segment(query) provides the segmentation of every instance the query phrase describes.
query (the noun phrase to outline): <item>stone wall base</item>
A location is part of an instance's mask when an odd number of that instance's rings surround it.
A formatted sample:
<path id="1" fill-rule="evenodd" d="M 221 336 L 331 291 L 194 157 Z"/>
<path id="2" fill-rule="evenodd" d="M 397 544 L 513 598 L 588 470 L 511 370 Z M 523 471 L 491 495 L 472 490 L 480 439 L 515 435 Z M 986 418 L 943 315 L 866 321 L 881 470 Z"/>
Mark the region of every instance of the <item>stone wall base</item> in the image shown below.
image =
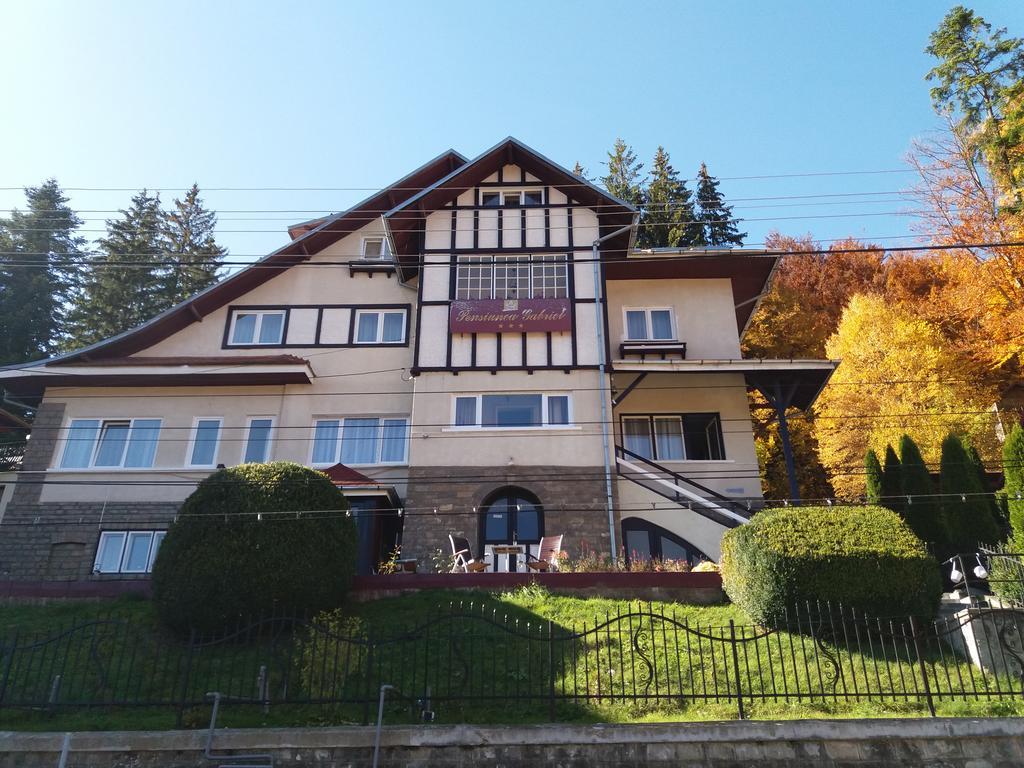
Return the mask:
<path id="1" fill-rule="evenodd" d="M 491 727 L 469 726 L 384 727 L 381 740 L 380 768 L 404 766 L 535 768 L 539 766 L 622 768 L 659 766 L 714 768 L 820 766 L 850 767 L 925 766 L 932 768 L 1006 768 L 1024 763 L 1024 722 L 1017 718 L 979 719 L 808 720 L 800 721 L 567 726 L 557 725 Z M 372 765 L 374 729 L 363 727 L 289 729 L 237 729 L 217 731 L 213 745 L 214 754 L 271 753 L 276 768 L 354 768 Z M 173 731 L 169 732 L 97 732 L 72 734 L 67 764 L 79 768 L 195 768 L 217 765 L 203 758 L 206 731 Z M 0 732 L 0 764 L 31 768 L 51 768 L 56 765 L 65 734 Z"/>

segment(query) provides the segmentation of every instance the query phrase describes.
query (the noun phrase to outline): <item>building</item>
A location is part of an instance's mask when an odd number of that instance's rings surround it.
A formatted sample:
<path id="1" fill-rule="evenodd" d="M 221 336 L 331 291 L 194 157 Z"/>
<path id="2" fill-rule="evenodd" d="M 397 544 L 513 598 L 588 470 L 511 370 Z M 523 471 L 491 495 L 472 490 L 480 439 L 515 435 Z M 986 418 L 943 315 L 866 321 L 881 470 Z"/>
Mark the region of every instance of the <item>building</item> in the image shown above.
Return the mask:
<path id="1" fill-rule="evenodd" d="M 762 497 L 746 392 L 757 387 L 780 409 L 810 406 L 836 364 L 829 361 L 741 360 L 740 338 L 778 262 L 770 253 L 744 251 L 635 251 L 637 211 L 510 137 L 473 160 L 449 151 L 343 213 L 293 226 L 287 246 L 140 327 L 65 356 L 0 372 L 0 383 L 9 397 L 39 405 L 30 443 L 0 531 L 0 578 L 38 580 L 143 577 L 182 499 L 216 467 L 249 461 L 290 460 L 327 470 L 352 501 L 360 525 L 361 570 L 367 571 L 401 539 L 403 557 L 425 558 L 448 547 L 448 533 L 463 532 L 478 550 L 513 541 L 534 548 L 542 534 L 565 534 L 564 548 L 680 558 L 718 557 L 721 532 L 743 522 Z"/>

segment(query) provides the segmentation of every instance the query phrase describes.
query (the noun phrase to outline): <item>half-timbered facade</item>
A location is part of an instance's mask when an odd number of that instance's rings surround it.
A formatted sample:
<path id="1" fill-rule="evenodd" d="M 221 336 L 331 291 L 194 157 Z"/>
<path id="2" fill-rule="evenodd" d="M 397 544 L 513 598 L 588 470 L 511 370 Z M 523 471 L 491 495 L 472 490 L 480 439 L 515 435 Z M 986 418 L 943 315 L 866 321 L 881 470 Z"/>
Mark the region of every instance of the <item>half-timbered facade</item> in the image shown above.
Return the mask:
<path id="1" fill-rule="evenodd" d="M 0 579 L 139 578 L 148 573 L 167 525 L 196 482 L 219 467 L 250 461 L 290 460 L 326 470 L 351 500 L 360 529 L 360 569 L 367 573 L 400 542 L 403 557 L 426 561 L 455 534 L 465 535 L 478 552 L 512 544 L 534 553 L 541 536 L 564 534 L 564 548 L 573 555 L 586 548 L 636 557 L 717 558 L 721 532 L 744 521 L 762 496 L 746 392 L 755 387 L 780 409 L 809 406 L 835 365 L 828 361 L 751 361 L 740 359 L 740 337 L 775 268 L 776 257 L 758 252 L 635 251 L 636 210 L 513 139 L 505 140 L 472 161 L 450 150 L 346 212 L 292 226 L 290 244 L 133 331 L 60 358 L 0 371 L 7 397 L 38 405 L 32 438 L 0 528 Z M 515 557 L 492 556 L 497 568 L 516 567 Z"/>

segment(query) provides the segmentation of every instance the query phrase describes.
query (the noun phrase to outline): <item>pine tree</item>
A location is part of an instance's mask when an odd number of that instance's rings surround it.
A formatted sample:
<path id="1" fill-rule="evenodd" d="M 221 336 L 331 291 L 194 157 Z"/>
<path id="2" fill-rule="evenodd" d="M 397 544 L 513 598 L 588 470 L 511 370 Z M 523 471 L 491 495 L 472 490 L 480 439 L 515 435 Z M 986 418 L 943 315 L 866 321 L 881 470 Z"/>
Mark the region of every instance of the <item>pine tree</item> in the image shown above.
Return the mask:
<path id="1" fill-rule="evenodd" d="M 991 486 L 983 460 L 974 444 L 965 441 L 965 447 L 967 451 L 968 459 L 978 478 L 979 486 L 986 494 L 984 498 L 992 518 L 996 523 L 999 529 L 999 540 L 1003 539 L 1008 531 L 1008 522 L 1000 505 L 996 493 L 990 493 Z M 988 543 L 996 543 L 995 539 Z"/>
<path id="2" fill-rule="evenodd" d="M 39 186 L 25 189 L 27 208 L 24 212 L 15 210 L 9 219 L 0 223 L 0 269 L 0 364 L 23 362 L 43 358 L 54 352 L 65 333 L 66 307 L 76 294 L 79 261 L 83 258 L 84 238 L 74 234 L 82 222 L 67 205 L 69 200 L 52 177 Z"/>
<path id="3" fill-rule="evenodd" d="M 876 453 L 873 449 L 869 449 L 866 454 L 865 459 L 866 491 L 866 499 L 869 504 L 878 504 L 882 503 L 883 490 L 883 472 L 881 464 Z"/>
<path id="4" fill-rule="evenodd" d="M 163 235 L 164 223 L 158 195 L 150 195 L 144 190 L 133 196 L 129 210 L 121 210 L 122 218 L 107 221 L 107 236 L 99 241 L 99 251 L 86 278 L 84 289 L 72 312 L 75 329 L 72 341 L 73 346 L 83 346 L 110 337 L 139 325 L 157 314 L 163 303 L 161 296 L 161 268 L 159 263 L 163 258 Z"/>
<path id="5" fill-rule="evenodd" d="M 694 245 L 714 247 L 735 245 L 740 247 L 747 234 L 739 232 L 736 221 L 732 215 L 732 207 L 726 204 L 719 190 L 719 181 L 709 174 L 705 163 L 701 163 L 698 174 L 696 195 L 697 217 L 702 225 L 700 233 L 695 239 Z"/>
<path id="6" fill-rule="evenodd" d="M 642 174 L 643 164 L 639 163 L 633 150 L 620 138 L 615 141 L 613 149 L 608 155 L 607 167 L 609 172 L 601 180 L 607 191 L 612 195 L 639 208 L 643 201 L 643 188 L 644 180 Z"/>
<path id="7" fill-rule="evenodd" d="M 215 238 L 216 214 L 204 207 L 197 184 L 193 184 L 183 200 L 175 198 L 172 208 L 164 214 L 164 225 L 163 229 L 165 254 L 167 260 L 178 263 L 163 270 L 158 298 L 153 305 L 154 314 L 197 294 L 217 281 L 219 266 L 226 254 L 226 250 L 217 244 Z"/>
<path id="8" fill-rule="evenodd" d="M 899 444 L 901 468 L 901 492 L 907 499 L 902 514 L 909 526 L 922 541 L 932 546 L 937 553 L 945 552 L 947 544 L 939 506 L 934 497 L 934 488 L 930 474 L 917 445 L 908 435 L 903 435 Z"/>
<path id="9" fill-rule="evenodd" d="M 962 441 L 956 434 L 949 434 L 942 443 L 940 465 L 940 484 L 942 515 L 948 541 L 953 552 L 963 554 L 977 551 L 979 543 L 995 543 L 999 537 L 998 527 L 993 519 L 975 468 L 972 464 Z"/>
<path id="10" fill-rule="evenodd" d="M 582 165 L 579 161 L 576 161 L 575 165 L 572 171 L 574 175 L 583 179 L 589 179 L 586 169 Z"/>
<path id="11" fill-rule="evenodd" d="M 1004 489 L 1007 499 L 1012 537 L 1018 542 L 1024 543 L 1024 429 L 1017 423 L 1013 428 L 1003 444 Z"/>
<path id="12" fill-rule="evenodd" d="M 898 455 L 891 445 L 887 444 L 884 457 L 882 481 L 882 505 L 900 513 L 904 506 L 904 499 L 902 495 L 902 468 Z"/>
<path id="13" fill-rule="evenodd" d="M 671 164 L 669 154 L 659 145 L 654 158 L 649 182 L 642 194 L 643 202 L 641 222 L 637 240 L 638 246 L 644 248 L 669 247 L 685 247 L 691 245 L 699 238 L 701 227 L 696 221 L 691 192 Z"/>

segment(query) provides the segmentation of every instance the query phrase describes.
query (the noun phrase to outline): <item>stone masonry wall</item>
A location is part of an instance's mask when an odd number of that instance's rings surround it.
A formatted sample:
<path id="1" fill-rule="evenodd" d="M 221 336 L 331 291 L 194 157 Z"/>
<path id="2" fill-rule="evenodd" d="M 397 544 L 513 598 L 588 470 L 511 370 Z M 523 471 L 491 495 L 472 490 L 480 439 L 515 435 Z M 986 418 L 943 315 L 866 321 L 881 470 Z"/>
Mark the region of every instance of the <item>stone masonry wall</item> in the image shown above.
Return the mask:
<path id="1" fill-rule="evenodd" d="M 37 413 L 28 447 L 12 498 L 0 523 L 0 581 L 109 579 L 148 578 L 144 575 L 96 575 L 92 572 L 101 530 L 120 529 L 145 530 L 166 528 L 173 519 L 179 505 L 172 503 L 139 502 L 135 503 L 39 503 L 44 473 L 50 465 L 57 443 L 64 412 L 64 403 L 44 403 Z"/>
<path id="2" fill-rule="evenodd" d="M 440 550 L 450 554 L 449 534 L 464 535 L 476 552 L 479 539 L 479 515 L 472 510 L 480 507 L 488 496 L 507 485 L 530 491 L 540 500 L 544 510 L 544 530 L 547 535 L 564 534 L 563 549 L 575 558 L 584 548 L 609 553 L 609 535 L 603 467 L 575 467 L 503 466 L 499 467 L 410 467 L 402 545 L 402 557 L 419 559 L 429 565 L 431 553 Z"/>
<path id="3" fill-rule="evenodd" d="M 763 721 L 630 725 L 450 726 L 384 727 L 381 736 L 380 767 L 423 766 L 434 768 L 475 768 L 479 766 L 577 768 L 788 768 L 809 766 L 827 768 L 1011 768 L 1024 764 L 1024 725 L 1020 718 Z M 373 763 L 374 727 L 321 727 L 289 729 L 225 729 L 217 732 L 212 745 L 214 754 L 269 754 L 278 768 L 369 768 Z M 68 765 L 80 768 L 196 768 L 218 764 L 202 757 L 208 732 L 204 729 L 192 731 L 70 733 Z M 57 764 L 64 733 L 0 733 L 0 764 L 29 768 L 50 768 Z"/>

